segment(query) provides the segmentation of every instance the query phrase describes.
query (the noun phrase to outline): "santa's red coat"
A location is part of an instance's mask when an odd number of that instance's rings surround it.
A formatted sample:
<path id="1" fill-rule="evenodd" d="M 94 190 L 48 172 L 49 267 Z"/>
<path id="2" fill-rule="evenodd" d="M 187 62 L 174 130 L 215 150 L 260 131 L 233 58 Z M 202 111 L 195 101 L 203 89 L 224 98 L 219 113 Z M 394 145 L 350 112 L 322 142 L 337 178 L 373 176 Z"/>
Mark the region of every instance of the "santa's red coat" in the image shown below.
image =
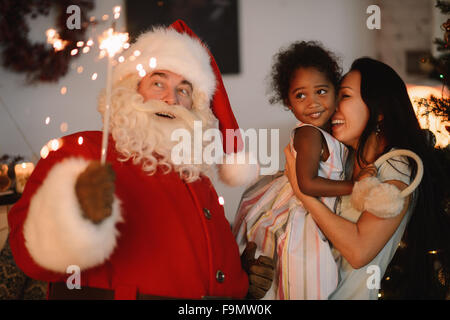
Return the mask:
<path id="1" fill-rule="evenodd" d="M 121 209 L 124 222 L 118 224 L 119 235 L 117 245 L 109 259 L 103 264 L 81 272 L 81 285 L 85 286 L 115 290 L 116 298 L 127 299 L 135 299 L 136 292 L 157 296 L 199 299 L 204 296 L 212 296 L 242 298 L 246 295 L 248 287 L 248 277 L 241 267 L 238 248 L 214 188 L 209 179 L 203 176 L 200 180 L 188 184 L 179 178 L 179 174 L 174 172 L 165 175 L 160 171 L 151 176 L 143 172 L 140 165 L 134 165 L 131 160 L 124 162 L 118 161 L 119 155 L 114 148 L 114 141 L 110 137 L 107 160 L 111 164 L 116 174 L 116 195 L 122 202 Z M 100 159 L 101 132 L 89 131 L 64 137 L 62 147 L 57 151 L 51 152 L 47 158 L 40 160 L 28 182 L 22 197 L 18 203 L 13 207 L 8 216 L 10 228 L 9 240 L 16 263 L 30 277 L 41 280 L 55 282 L 65 282 L 69 275 L 52 272 L 40 267 L 32 258 L 25 244 L 23 225 L 27 218 L 30 202 L 53 166 L 64 159 L 75 156 L 96 160 Z M 78 143 L 79 137 L 83 137 L 83 144 Z M 216 277 L 222 272 L 224 277 Z"/>

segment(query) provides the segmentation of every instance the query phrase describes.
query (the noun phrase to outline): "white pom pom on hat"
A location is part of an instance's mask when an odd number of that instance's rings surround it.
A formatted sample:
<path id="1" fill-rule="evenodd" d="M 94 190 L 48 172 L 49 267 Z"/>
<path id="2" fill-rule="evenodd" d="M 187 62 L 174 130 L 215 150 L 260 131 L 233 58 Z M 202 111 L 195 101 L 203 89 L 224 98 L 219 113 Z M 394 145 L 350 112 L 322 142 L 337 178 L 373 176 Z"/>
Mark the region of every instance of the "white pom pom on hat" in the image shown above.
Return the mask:
<path id="1" fill-rule="evenodd" d="M 223 164 L 220 165 L 218 173 L 221 180 L 228 185 L 233 186 L 239 186 L 248 184 L 256 180 L 259 176 L 260 167 L 255 156 L 250 153 L 242 151 L 242 152 L 228 154 L 224 155 Z"/>

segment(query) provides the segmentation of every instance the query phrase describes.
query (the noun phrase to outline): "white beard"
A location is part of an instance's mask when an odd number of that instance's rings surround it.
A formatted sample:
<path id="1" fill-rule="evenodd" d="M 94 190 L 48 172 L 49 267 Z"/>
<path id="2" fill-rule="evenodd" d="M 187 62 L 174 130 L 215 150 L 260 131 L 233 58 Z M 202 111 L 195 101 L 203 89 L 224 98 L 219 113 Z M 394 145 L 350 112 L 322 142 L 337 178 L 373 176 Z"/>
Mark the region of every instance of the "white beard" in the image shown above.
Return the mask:
<path id="1" fill-rule="evenodd" d="M 142 164 L 142 169 L 150 175 L 155 173 L 158 166 L 162 166 L 165 174 L 173 170 L 179 173 L 181 178 L 187 182 L 192 182 L 198 179 L 201 174 L 209 175 L 211 166 L 206 164 L 194 164 L 193 158 L 189 164 L 174 165 L 171 159 L 172 148 L 180 142 L 171 140 L 172 132 L 177 129 L 184 129 L 190 132 L 193 140 L 194 134 L 194 121 L 201 121 L 204 129 L 212 128 L 217 122 L 209 107 L 196 108 L 194 99 L 194 106 L 191 110 L 179 105 L 170 105 L 158 100 L 150 100 L 143 103 L 143 97 L 136 91 L 139 78 L 131 77 L 123 80 L 113 89 L 111 101 L 110 131 L 116 144 L 116 150 L 123 156 L 118 160 L 125 161 L 132 159 L 134 164 Z M 105 97 L 103 92 L 99 100 L 99 110 L 103 117 L 105 109 Z M 173 120 L 156 114 L 157 113 L 168 113 L 174 116 Z"/>

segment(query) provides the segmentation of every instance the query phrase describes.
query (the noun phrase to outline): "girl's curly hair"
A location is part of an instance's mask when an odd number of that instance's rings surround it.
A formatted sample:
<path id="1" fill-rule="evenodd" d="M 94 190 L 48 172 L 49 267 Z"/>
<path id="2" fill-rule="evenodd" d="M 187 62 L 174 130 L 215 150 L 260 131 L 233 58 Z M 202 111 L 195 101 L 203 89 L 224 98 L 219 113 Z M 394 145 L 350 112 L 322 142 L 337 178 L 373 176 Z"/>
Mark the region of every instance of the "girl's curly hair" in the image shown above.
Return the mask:
<path id="1" fill-rule="evenodd" d="M 337 88 L 342 76 L 342 69 L 338 63 L 338 58 L 331 52 L 325 49 L 319 42 L 313 41 L 293 42 L 287 49 L 281 49 L 274 57 L 274 63 L 270 75 L 271 79 L 270 88 L 272 95 L 268 101 L 272 104 L 281 102 L 284 106 L 288 98 L 288 93 L 292 77 L 295 71 L 299 68 L 313 67 L 324 73 L 328 80 Z"/>

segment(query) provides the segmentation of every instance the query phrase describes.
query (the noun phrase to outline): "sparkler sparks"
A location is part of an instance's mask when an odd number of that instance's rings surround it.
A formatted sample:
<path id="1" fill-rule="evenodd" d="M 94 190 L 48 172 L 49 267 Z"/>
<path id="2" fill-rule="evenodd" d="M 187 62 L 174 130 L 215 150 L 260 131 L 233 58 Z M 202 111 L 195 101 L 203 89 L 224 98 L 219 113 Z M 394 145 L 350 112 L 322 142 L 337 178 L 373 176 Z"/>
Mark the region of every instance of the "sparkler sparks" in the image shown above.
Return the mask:
<path id="1" fill-rule="evenodd" d="M 56 31 L 55 29 L 48 29 L 46 32 L 47 39 L 47 43 L 51 44 L 53 47 L 55 51 L 59 51 L 64 50 L 64 49 L 68 43 L 69 42 L 61 39 L 60 39 L 59 35 Z"/>
<path id="2" fill-rule="evenodd" d="M 100 43 L 100 49 L 105 50 L 106 50 L 109 56 L 109 57 L 113 57 L 125 47 L 123 46 L 127 43 L 129 36 L 128 38 L 128 33 L 124 33 L 114 32 L 113 28 L 108 28 L 102 35 L 99 39 Z"/>
<path id="3" fill-rule="evenodd" d="M 110 110 L 111 100 L 112 80 L 113 58 L 116 54 L 122 51 L 125 47 L 129 48 L 128 39 L 128 33 L 115 32 L 115 22 L 113 22 L 112 27 L 106 30 L 99 39 L 100 45 L 100 49 L 107 52 L 108 56 L 108 63 L 106 87 L 106 108 L 104 118 L 102 141 L 101 158 L 101 162 L 103 165 L 106 161 L 108 142 Z M 121 8 L 118 6 L 114 8 L 114 19 L 119 19 Z"/>

